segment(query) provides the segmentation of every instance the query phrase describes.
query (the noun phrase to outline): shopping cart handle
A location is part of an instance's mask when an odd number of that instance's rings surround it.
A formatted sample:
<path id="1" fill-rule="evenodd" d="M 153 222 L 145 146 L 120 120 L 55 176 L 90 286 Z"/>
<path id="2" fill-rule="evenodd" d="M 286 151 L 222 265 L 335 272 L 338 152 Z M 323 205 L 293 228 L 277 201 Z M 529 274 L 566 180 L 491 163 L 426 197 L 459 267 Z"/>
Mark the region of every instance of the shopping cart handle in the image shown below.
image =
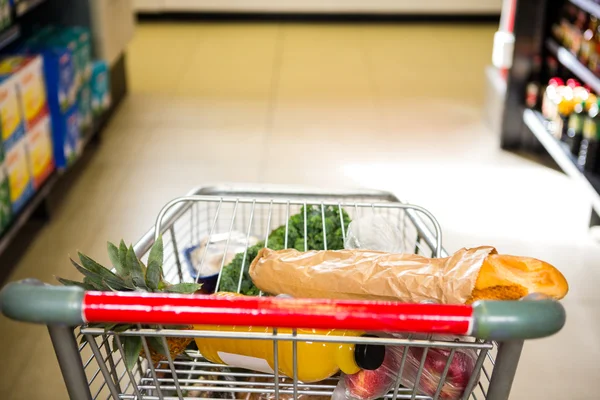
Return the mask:
<path id="1" fill-rule="evenodd" d="M 232 296 L 181 295 L 158 293 L 115 292 L 84 291 L 76 287 L 49 286 L 30 280 L 8 284 L 0 293 L 0 307 L 4 315 L 15 320 L 48 324 L 65 324 L 73 326 L 96 322 L 136 324 L 193 325 L 231 325 L 233 320 L 239 326 L 268 326 L 286 328 L 345 329 L 387 332 L 407 332 L 441 334 L 467 335 L 490 340 L 530 339 L 552 335 L 563 327 L 566 317 L 564 309 L 561 304 L 553 300 L 493 301 L 483 301 L 468 305 L 407 304 L 390 301 L 366 301 L 311 299 L 293 299 L 266 297 Z"/>

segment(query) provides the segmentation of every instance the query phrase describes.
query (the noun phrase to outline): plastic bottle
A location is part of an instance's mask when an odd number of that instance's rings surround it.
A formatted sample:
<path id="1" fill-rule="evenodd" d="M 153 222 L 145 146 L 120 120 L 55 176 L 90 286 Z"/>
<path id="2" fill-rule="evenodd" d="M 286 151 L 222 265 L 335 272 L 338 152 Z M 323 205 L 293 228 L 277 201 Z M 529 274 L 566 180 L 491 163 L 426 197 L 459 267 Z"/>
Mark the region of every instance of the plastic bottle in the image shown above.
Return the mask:
<path id="1" fill-rule="evenodd" d="M 557 113 L 556 109 L 558 101 L 559 93 L 559 88 L 563 86 L 563 81 L 559 78 L 553 78 L 549 80 L 549 81 L 547 86 L 544 91 L 542 102 L 542 113 L 544 117 L 548 120 L 552 120 Z"/>
<path id="2" fill-rule="evenodd" d="M 382 364 L 385 353 L 384 346 L 326 342 L 306 342 L 298 341 L 297 346 L 297 378 L 303 382 L 317 382 L 328 378 L 341 371 L 347 374 L 353 374 L 362 369 L 374 370 Z M 199 351 L 207 360 L 216 363 L 268 373 L 273 373 L 275 365 L 274 348 L 274 340 L 245 339 L 241 338 L 209 338 L 197 337 L 195 341 Z M 278 368 L 280 373 L 292 378 L 294 377 L 293 342 L 280 340 L 278 344 Z M 236 332 L 240 336 L 244 333 L 258 333 L 273 334 L 272 328 L 244 326 L 216 326 L 202 325 L 193 327 L 197 330 L 223 332 Z M 359 331 L 341 330 L 296 329 L 298 334 L 304 334 L 330 336 L 358 337 L 364 334 Z M 277 334 L 292 334 L 292 329 L 279 328 Z"/>
<path id="3" fill-rule="evenodd" d="M 584 123 L 583 134 L 578 159 L 578 164 L 583 167 L 585 171 L 594 172 L 598 171 L 598 151 L 600 150 L 599 139 L 600 119 L 599 104 L 597 103 L 590 108 L 589 114 Z"/>
<path id="4" fill-rule="evenodd" d="M 579 104 L 575 106 L 574 112 L 570 115 L 568 124 L 567 135 L 565 141 L 568 145 L 570 150 L 573 155 L 578 156 L 583 136 L 583 130 L 586 113 L 586 105 L 585 100 Z"/>
<path id="5" fill-rule="evenodd" d="M 556 139 L 561 140 L 566 134 L 566 130 L 569 116 L 572 112 L 574 107 L 573 100 L 573 89 L 569 86 L 560 87 L 560 92 L 557 105 L 557 112 L 553 119 L 552 118 L 551 130 Z"/>

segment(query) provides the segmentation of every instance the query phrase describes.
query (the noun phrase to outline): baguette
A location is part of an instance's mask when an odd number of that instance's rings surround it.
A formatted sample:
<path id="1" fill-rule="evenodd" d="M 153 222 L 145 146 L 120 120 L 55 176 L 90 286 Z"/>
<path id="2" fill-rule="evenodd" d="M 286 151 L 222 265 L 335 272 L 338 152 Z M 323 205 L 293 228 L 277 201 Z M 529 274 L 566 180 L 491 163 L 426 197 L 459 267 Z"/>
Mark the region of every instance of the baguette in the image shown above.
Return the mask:
<path id="1" fill-rule="evenodd" d="M 568 290 L 568 285 L 563 275 L 550 264 L 532 258 L 498 255 L 493 247 L 479 247 L 471 249 L 461 249 L 451 256 L 444 258 L 432 258 L 411 254 L 396 254 L 366 250 L 330 250 L 302 252 L 292 249 L 276 251 L 265 248 L 261 250 L 251 264 L 249 272 L 254 284 L 265 293 L 284 294 L 300 298 L 318 298 L 391 300 L 414 303 L 429 301 L 445 304 L 468 304 L 478 300 L 517 300 L 531 293 L 538 293 L 557 299 L 563 298 Z"/>

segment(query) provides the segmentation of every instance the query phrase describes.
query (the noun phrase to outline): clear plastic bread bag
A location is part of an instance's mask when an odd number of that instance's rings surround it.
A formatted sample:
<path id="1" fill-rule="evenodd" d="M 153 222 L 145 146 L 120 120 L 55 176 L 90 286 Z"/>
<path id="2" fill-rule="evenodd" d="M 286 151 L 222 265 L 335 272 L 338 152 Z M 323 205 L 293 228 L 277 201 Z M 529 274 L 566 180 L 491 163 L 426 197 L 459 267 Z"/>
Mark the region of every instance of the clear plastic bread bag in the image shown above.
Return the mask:
<path id="1" fill-rule="evenodd" d="M 378 214 L 368 214 L 354 219 L 349 225 L 344 245 L 345 249 L 357 249 L 383 251 L 391 253 L 404 253 L 404 245 L 403 234 L 397 224 L 390 219 Z"/>
<path id="2" fill-rule="evenodd" d="M 442 376 L 451 352 L 451 348 L 428 348 L 422 373 L 417 384 L 417 377 L 425 347 L 410 346 L 407 351 L 405 346 L 386 346 L 386 353 L 383 363 L 378 369 L 370 371 L 362 370 L 355 374 L 342 376 L 332 396 L 332 400 L 372 400 L 380 398 L 394 388 L 401 366 L 404 350 L 407 354 L 400 380 L 402 394 L 411 393 L 413 388 L 417 386 L 417 393 L 433 397 L 437 391 Z M 456 400 L 460 399 L 474 371 L 477 355 L 474 349 L 457 348 L 454 352 L 444 381 L 439 394 L 439 400 Z M 461 339 L 454 336 L 435 335 L 431 340 L 451 342 Z M 413 337 L 413 339 L 426 339 L 423 337 Z"/>

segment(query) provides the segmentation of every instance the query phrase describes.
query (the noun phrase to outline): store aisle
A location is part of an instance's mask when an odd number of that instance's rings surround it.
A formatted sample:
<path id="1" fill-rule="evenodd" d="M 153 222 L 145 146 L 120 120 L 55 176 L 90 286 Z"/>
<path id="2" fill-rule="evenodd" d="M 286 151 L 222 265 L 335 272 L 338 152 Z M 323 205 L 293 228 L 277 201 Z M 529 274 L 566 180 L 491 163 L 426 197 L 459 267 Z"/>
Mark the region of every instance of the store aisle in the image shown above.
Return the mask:
<path id="1" fill-rule="evenodd" d="M 537 256 L 557 265 L 570 280 L 571 292 L 565 302 L 569 319 L 567 327 L 556 337 L 527 344 L 511 399 L 526 400 L 567 398 L 573 400 L 592 398 L 595 361 L 600 357 L 599 332 L 600 276 L 594 261 L 600 259 L 599 247 L 588 239 L 586 227 L 589 205 L 573 183 L 561 174 L 498 149 L 497 138 L 481 123 L 484 81 L 483 68 L 489 63 L 494 25 L 412 24 L 187 23 L 183 24 L 147 23 L 139 25 L 128 55 L 131 92 L 104 133 L 100 147 L 12 275 L 11 280 L 33 277 L 53 283 L 53 276 L 77 277 L 67 258 L 79 249 L 106 263 L 105 241 L 136 241 L 152 223 L 162 204 L 195 186 L 223 182 L 312 184 L 324 187 L 371 187 L 395 191 L 400 196 L 429 208 L 440 218 L 449 252 L 464 246 L 491 244 L 503 252 Z M 0 379 L 2 399 L 65 399 L 66 394 L 45 328 L 14 323 L 0 318 L 0 359 L 4 367 Z"/>

